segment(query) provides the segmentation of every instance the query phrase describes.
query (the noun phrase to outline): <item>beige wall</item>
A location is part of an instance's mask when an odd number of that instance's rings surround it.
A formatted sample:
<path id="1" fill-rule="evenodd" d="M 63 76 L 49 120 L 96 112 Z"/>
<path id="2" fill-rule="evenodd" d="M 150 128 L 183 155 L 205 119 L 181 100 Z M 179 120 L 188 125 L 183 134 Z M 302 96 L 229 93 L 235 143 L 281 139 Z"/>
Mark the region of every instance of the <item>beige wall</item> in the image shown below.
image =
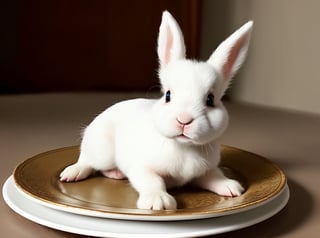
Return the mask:
<path id="1" fill-rule="evenodd" d="M 202 44 L 201 53 L 203 58 L 207 57 L 215 45 L 226 36 L 226 32 L 230 33 L 249 19 L 253 19 L 255 23 L 250 50 L 247 61 L 235 79 L 232 87 L 229 92 L 230 96 L 233 100 L 281 108 L 290 109 L 320 114 L 320 0 L 235 0 L 219 1 L 205 0 L 203 6 L 203 13 Z"/>

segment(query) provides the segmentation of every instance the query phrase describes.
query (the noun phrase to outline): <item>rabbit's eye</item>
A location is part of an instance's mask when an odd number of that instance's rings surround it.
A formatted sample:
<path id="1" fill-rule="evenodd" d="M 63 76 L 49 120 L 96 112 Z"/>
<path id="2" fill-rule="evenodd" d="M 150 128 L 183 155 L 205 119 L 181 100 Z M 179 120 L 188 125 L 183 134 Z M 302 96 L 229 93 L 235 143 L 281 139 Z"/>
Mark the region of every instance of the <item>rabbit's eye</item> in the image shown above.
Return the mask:
<path id="1" fill-rule="evenodd" d="M 166 103 L 170 102 L 171 98 L 171 93 L 169 89 L 168 91 L 166 91 L 165 97 L 165 101 Z"/>
<path id="2" fill-rule="evenodd" d="M 214 95 L 211 93 L 209 93 L 207 97 L 206 104 L 206 105 L 210 107 L 214 107 Z"/>

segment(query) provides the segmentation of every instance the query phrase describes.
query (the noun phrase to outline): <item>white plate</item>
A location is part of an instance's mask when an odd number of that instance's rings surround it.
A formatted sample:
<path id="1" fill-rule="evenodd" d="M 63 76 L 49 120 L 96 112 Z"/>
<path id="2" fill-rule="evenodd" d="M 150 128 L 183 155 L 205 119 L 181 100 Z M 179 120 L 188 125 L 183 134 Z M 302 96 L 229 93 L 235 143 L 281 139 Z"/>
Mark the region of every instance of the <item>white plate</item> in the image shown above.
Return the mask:
<path id="1" fill-rule="evenodd" d="M 236 214 L 213 218 L 199 220 L 167 222 L 137 221 L 115 220 L 96 217 L 89 217 L 65 212 L 49 208 L 33 202 L 22 195 L 16 188 L 12 176 L 7 179 L 3 187 L 3 195 L 6 202 L 13 210 L 22 216 L 32 221 L 51 228 L 78 234 L 100 237 L 140 237 L 146 237 L 150 238 L 161 237 L 197 237 L 217 234 L 239 229 L 253 225 L 269 218 L 277 213 L 287 204 L 289 197 L 289 190 L 287 184 L 276 198 L 256 208 Z"/>

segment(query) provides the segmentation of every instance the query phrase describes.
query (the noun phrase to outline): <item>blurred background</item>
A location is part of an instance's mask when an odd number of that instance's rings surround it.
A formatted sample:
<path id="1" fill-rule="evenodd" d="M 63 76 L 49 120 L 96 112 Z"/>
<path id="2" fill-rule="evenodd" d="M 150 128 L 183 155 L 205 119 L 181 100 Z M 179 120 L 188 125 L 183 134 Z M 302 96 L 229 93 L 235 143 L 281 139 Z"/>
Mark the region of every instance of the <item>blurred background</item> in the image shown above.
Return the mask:
<path id="1" fill-rule="evenodd" d="M 140 0 L 133 1 L 127 0 L 10 0 L 5 0 L 0 2 L 0 25 L 1 29 L 0 48 L 0 94 L 78 91 L 118 91 L 125 92 L 158 90 L 156 43 L 162 10 L 167 9 L 175 16 L 182 28 L 187 46 L 188 57 L 206 60 L 219 43 L 240 26 L 249 20 L 254 20 L 255 25 L 248 57 L 244 66 L 236 77 L 228 95 L 231 100 L 285 109 L 320 114 L 320 81 L 318 76 L 320 45 L 320 17 L 319 13 L 320 1 L 314 0 L 255 0 L 179 0 L 162 0 L 158 1 Z"/>

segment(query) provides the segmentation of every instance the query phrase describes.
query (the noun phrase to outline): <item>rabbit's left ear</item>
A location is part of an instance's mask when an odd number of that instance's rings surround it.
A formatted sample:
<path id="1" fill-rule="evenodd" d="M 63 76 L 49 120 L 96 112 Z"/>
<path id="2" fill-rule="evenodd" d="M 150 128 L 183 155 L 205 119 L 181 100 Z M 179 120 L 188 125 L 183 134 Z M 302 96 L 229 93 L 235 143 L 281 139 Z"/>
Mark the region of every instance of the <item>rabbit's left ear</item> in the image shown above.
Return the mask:
<path id="1" fill-rule="evenodd" d="M 162 20 L 159 31 L 158 42 L 158 46 L 157 51 L 160 63 L 160 68 L 167 66 L 171 62 L 181 59 L 185 58 L 185 51 L 186 51 L 182 32 L 178 24 L 171 14 L 167 11 L 163 11 Z"/>
<path id="2" fill-rule="evenodd" d="M 220 44 L 210 57 L 207 62 L 220 72 L 225 82 L 224 91 L 228 86 L 229 82 L 236 73 L 241 66 L 245 59 L 248 50 L 252 28 L 253 28 L 253 22 L 249 21 L 236 31 L 224 41 Z"/>

